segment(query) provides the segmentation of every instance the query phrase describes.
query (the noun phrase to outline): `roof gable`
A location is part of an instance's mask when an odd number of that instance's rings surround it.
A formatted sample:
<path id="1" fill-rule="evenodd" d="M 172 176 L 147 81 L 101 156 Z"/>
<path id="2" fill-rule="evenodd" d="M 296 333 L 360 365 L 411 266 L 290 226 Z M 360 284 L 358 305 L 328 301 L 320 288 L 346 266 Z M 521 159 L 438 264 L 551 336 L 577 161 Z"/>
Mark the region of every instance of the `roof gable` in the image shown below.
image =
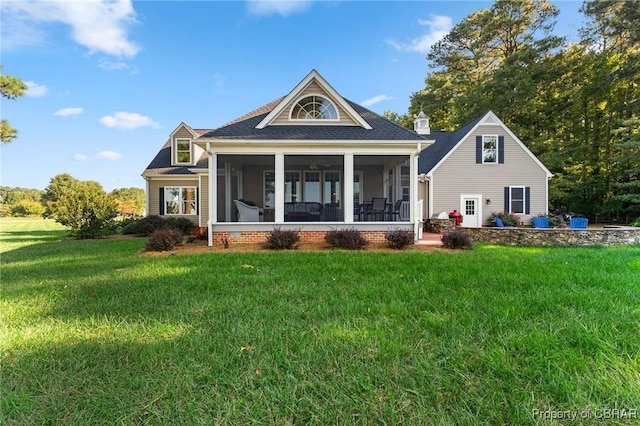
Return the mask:
<path id="1" fill-rule="evenodd" d="M 370 124 L 315 70 L 312 70 L 288 95 L 281 99 L 279 103 L 256 125 L 256 129 L 262 129 L 268 126 L 275 125 L 323 125 L 346 126 L 357 126 L 371 130 Z M 337 110 L 338 115 L 341 119 L 331 120 L 306 120 L 299 122 L 290 119 L 291 110 L 298 100 L 304 95 L 311 96 L 321 96 L 325 97 L 333 103 Z"/>
<path id="2" fill-rule="evenodd" d="M 424 137 L 435 140 L 434 144 L 424 150 L 421 154 L 419 160 L 419 173 L 430 175 L 466 140 L 468 136 L 481 126 L 494 125 L 500 126 L 533 161 L 551 178 L 552 174 L 526 146 L 492 111 L 488 111 L 485 115 L 481 116 L 464 126 L 454 132 L 436 132 Z"/>

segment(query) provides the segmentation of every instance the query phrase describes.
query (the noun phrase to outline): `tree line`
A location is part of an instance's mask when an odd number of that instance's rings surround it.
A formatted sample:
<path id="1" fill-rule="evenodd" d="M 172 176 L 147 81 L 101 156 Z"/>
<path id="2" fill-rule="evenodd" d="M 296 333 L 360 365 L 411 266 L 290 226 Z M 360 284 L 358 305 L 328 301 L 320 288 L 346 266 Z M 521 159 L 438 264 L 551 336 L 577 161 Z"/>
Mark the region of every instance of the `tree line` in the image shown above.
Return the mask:
<path id="1" fill-rule="evenodd" d="M 429 71 L 426 76 L 424 88 L 413 93 L 407 114 L 385 113 L 387 117 L 411 129 L 414 116 L 422 109 L 430 118 L 432 129 L 455 130 L 489 110 L 493 111 L 554 174 L 550 182 L 550 208 L 581 213 L 595 219 L 628 222 L 640 216 L 640 0 L 588 0 L 580 7 L 586 21 L 579 30 L 579 41 L 570 43 L 553 33 L 559 10 L 547 0 L 498 0 L 490 8 L 477 11 L 467 16 L 440 41 L 432 46 L 427 56 Z"/>
<path id="2" fill-rule="evenodd" d="M 54 176 L 45 190 L 31 189 L 0 186 L 0 216 L 41 216 L 51 218 L 64 225 L 69 227 L 72 235 L 81 238 L 93 238 L 109 233 L 109 229 L 113 226 L 113 219 L 120 218 L 133 218 L 143 216 L 145 212 L 145 193 L 143 189 L 134 187 L 115 189 L 108 194 L 99 183 L 94 181 L 81 181 L 67 173 Z"/>

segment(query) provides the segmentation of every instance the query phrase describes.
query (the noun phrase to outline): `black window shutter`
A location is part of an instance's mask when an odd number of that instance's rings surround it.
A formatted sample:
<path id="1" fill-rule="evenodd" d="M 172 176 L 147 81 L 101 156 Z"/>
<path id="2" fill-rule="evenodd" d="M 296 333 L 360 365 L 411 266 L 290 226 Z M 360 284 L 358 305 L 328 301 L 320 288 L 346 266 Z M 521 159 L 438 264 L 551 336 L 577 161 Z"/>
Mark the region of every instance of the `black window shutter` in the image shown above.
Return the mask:
<path id="1" fill-rule="evenodd" d="M 525 214 L 530 214 L 530 187 L 525 187 Z"/>
<path id="2" fill-rule="evenodd" d="M 199 187 L 196 187 L 196 214 L 199 215 L 200 213 L 200 206 L 199 191 Z"/>
<path id="3" fill-rule="evenodd" d="M 506 212 L 510 212 L 510 192 L 509 187 L 504 187 L 504 211 Z"/>
<path id="4" fill-rule="evenodd" d="M 159 190 L 159 215 L 164 215 L 164 187 L 160 187 Z"/>
<path id="5" fill-rule="evenodd" d="M 504 162 L 504 136 L 499 136 L 498 139 L 498 163 L 503 164 Z"/>
<path id="6" fill-rule="evenodd" d="M 476 136 L 476 163 L 481 164 L 482 162 L 483 153 L 483 149 L 482 136 Z"/>

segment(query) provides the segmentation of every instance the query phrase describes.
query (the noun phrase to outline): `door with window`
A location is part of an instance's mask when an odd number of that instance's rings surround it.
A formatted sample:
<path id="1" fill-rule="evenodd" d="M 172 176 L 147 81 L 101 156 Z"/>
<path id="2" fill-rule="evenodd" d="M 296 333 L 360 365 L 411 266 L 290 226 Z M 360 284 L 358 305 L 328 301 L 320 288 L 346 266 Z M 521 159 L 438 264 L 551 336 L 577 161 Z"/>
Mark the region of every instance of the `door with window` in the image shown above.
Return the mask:
<path id="1" fill-rule="evenodd" d="M 460 209 L 459 211 L 462 215 L 463 220 L 462 221 L 461 226 L 466 227 L 480 227 L 482 224 L 481 204 L 480 202 L 482 198 L 481 194 L 466 194 L 461 196 L 460 203 Z"/>

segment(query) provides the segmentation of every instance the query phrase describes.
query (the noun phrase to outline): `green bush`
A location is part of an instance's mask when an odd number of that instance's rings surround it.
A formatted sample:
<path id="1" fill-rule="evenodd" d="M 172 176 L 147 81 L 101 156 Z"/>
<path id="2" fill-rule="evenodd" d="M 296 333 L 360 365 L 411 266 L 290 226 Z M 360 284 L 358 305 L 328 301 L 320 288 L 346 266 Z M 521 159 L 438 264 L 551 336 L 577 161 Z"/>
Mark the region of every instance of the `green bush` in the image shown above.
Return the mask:
<path id="1" fill-rule="evenodd" d="M 492 222 L 496 217 L 501 219 L 504 225 L 505 226 L 516 227 L 520 225 L 521 218 L 517 215 L 512 213 L 506 212 L 492 212 L 490 216 Z"/>
<path id="2" fill-rule="evenodd" d="M 171 250 L 177 246 L 182 244 L 183 240 L 183 233 L 178 229 L 165 228 L 161 229 L 158 229 L 152 232 L 146 245 L 146 251 L 166 251 Z"/>
<path id="3" fill-rule="evenodd" d="M 472 241 L 468 234 L 462 231 L 457 230 L 453 230 L 446 233 L 440 238 L 445 248 L 454 249 L 473 249 Z"/>
<path id="4" fill-rule="evenodd" d="M 11 216 L 25 217 L 32 216 L 41 216 L 45 213 L 45 208 L 40 202 L 29 200 L 22 200 L 11 206 L 10 210 Z"/>
<path id="5" fill-rule="evenodd" d="M 297 245 L 300 239 L 299 231 L 295 230 L 282 230 L 279 228 L 274 228 L 269 234 L 266 240 L 260 244 L 262 248 L 275 250 L 279 250 L 286 249 L 288 250 L 297 248 Z"/>
<path id="6" fill-rule="evenodd" d="M 125 235 L 133 235 L 150 236 L 155 230 L 162 229 L 170 229 L 168 228 L 178 229 L 185 235 L 190 233 L 194 227 L 194 225 L 188 218 L 176 218 L 172 217 L 166 218 L 156 215 L 153 215 L 142 218 L 136 219 L 125 219 L 122 229 L 122 233 Z"/>
<path id="7" fill-rule="evenodd" d="M 389 247 L 397 249 L 402 249 L 409 245 L 414 243 L 414 232 L 409 230 L 394 229 L 396 230 L 388 230 L 385 234 L 385 238 Z"/>
<path id="8" fill-rule="evenodd" d="M 340 230 L 331 230 L 326 233 L 325 240 L 332 247 L 344 248 L 352 250 L 361 250 L 366 248 L 369 243 L 359 230 L 354 229 L 344 229 Z"/>

